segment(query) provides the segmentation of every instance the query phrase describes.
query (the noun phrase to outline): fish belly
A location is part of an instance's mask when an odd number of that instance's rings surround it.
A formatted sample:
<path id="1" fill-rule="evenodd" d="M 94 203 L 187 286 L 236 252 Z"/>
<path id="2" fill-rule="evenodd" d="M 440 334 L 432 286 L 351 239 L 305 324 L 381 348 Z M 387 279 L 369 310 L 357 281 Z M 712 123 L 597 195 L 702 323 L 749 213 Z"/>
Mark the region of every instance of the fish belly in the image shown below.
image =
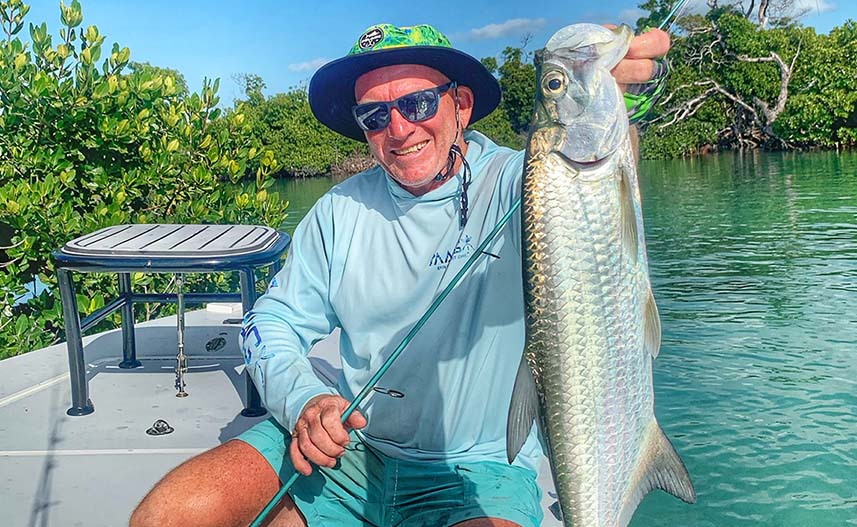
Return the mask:
<path id="1" fill-rule="evenodd" d="M 565 524 L 580 527 L 612 527 L 626 524 L 631 518 L 621 518 L 632 489 L 635 472 L 649 425 L 654 421 L 651 358 L 644 348 L 643 305 L 648 286 L 644 256 L 627 254 L 622 241 L 620 169 L 633 170 L 633 166 L 604 166 L 601 173 L 585 174 L 576 172 L 554 155 L 530 164 L 524 180 L 523 206 L 527 324 L 526 356 L 534 375 L 539 394 L 543 429 Z"/>

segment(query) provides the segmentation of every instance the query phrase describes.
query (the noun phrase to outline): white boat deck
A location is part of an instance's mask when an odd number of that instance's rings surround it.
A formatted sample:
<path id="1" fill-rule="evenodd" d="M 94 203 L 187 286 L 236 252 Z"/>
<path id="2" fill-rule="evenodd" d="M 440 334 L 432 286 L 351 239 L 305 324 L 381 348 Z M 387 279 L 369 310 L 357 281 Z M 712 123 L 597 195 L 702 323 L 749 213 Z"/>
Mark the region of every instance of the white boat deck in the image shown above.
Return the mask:
<path id="1" fill-rule="evenodd" d="M 0 361 L 0 526 L 42 527 L 59 526 L 114 527 L 124 525 L 139 500 L 166 472 L 189 457 L 231 439 L 263 418 L 242 418 L 244 390 L 243 361 L 237 345 L 241 306 L 221 304 L 186 314 L 186 353 L 190 356 L 185 399 L 175 397 L 175 354 L 177 347 L 175 316 L 136 325 L 138 356 L 144 367 L 127 371 L 116 366 L 122 359 L 122 339 L 119 330 L 84 337 L 84 346 L 88 367 L 89 390 L 95 413 L 74 418 L 65 414 L 71 402 L 65 343 Z M 310 356 L 317 372 L 331 380 L 336 378 L 337 344 L 334 337 L 317 345 Z M 555 501 L 546 462 L 539 480 L 544 492 L 545 526 L 561 525 L 546 508 Z M 161 436 L 148 436 L 145 431 L 161 418 L 174 427 L 174 432 Z M 216 348 L 219 337 L 225 340 L 224 347 L 209 352 L 205 348 Z"/>

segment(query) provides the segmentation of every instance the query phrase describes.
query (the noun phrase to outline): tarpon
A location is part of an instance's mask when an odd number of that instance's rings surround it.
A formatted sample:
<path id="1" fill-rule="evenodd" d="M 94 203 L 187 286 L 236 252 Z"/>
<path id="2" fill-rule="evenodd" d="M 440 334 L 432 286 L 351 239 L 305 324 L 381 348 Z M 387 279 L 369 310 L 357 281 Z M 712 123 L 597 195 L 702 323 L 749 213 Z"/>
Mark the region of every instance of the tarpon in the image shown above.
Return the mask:
<path id="1" fill-rule="evenodd" d="M 523 178 L 522 213 L 527 344 L 515 384 L 509 416 L 507 446 L 511 463 L 537 422 L 550 462 L 565 526 L 580 527 L 626 527 L 641 500 L 651 489 L 660 488 L 687 502 L 695 503 L 695 492 L 685 466 L 654 417 L 652 361 L 657 356 L 661 338 L 660 322 L 649 277 L 639 186 L 623 96 L 610 72 L 627 52 L 633 33 L 626 25 L 614 30 L 591 24 L 579 24 L 560 29 L 536 55 L 537 95 Z"/>

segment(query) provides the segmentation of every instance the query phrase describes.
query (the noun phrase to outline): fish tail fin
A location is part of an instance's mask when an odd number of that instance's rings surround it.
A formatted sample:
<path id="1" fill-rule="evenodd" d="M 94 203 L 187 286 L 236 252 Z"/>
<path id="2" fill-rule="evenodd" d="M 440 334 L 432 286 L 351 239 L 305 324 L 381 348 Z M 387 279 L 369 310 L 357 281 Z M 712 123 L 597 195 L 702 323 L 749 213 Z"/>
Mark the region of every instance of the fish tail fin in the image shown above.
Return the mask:
<path id="1" fill-rule="evenodd" d="M 635 475 L 636 486 L 630 489 L 620 516 L 624 523 L 620 521 L 620 525 L 626 525 L 630 520 L 637 506 L 645 495 L 653 489 L 660 489 L 686 502 L 691 504 L 696 502 L 696 493 L 686 467 L 668 438 L 660 427 L 657 421 L 653 421 L 650 427 L 644 444 L 640 462 Z"/>
<path id="2" fill-rule="evenodd" d="M 538 398 L 535 381 L 526 360 L 526 356 L 522 356 L 514 384 L 507 422 L 507 435 L 506 442 L 508 462 L 512 463 L 528 438 L 538 414 Z"/>

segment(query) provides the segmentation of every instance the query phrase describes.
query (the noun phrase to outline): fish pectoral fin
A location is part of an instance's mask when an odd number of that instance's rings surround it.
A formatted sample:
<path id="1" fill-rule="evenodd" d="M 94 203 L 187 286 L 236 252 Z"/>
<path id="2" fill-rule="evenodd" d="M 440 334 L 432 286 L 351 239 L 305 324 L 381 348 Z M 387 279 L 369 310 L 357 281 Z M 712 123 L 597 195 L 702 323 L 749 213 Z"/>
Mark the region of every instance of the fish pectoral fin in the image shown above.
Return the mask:
<path id="1" fill-rule="evenodd" d="M 527 362 L 526 357 L 522 356 L 514 384 L 508 416 L 506 441 L 508 461 L 512 463 L 528 438 L 538 414 L 538 396 L 534 379 Z"/>
<path id="2" fill-rule="evenodd" d="M 623 169 L 619 183 L 620 200 L 621 206 L 620 214 L 621 230 L 621 238 L 625 253 L 635 265 L 638 259 L 639 243 L 639 238 L 637 220 L 634 204 L 634 196 L 631 183 L 627 171 Z"/>
<path id="3" fill-rule="evenodd" d="M 630 520 L 637 506 L 646 494 L 655 488 L 660 489 L 688 503 L 696 503 L 696 494 L 688 472 L 683 462 L 667 437 L 656 421 L 652 421 L 643 445 L 639 464 L 634 479 L 637 483 L 636 487 L 630 489 L 625 501 L 620 518 Z"/>
<path id="4" fill-rule="evenodd" d="M 657 306 L 651 289 L 649 289 L 648 297 L 644 309 L 644 345 L 653 359 L 657 358 L 661 346 L 662 334 L 661 323 Z"/>

